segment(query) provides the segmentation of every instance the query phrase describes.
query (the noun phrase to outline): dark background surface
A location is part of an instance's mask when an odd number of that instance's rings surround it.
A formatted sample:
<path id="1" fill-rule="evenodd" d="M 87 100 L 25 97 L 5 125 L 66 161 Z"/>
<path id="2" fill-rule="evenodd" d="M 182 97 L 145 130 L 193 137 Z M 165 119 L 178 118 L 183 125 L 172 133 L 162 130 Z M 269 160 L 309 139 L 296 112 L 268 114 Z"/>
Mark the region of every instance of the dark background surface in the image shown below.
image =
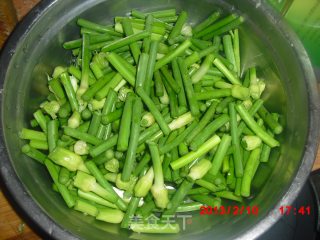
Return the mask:
<path id="1" fill-rule="evenodd" d="M 13 209 L 8 202 L 0 188 L 0 240 L 4 239 L 17 240 L 36 240 L 41 238 L 36 235 L 21 219 Z M 15 26 L 40 0 L 0 0 L 0 48 L 2 47 L 6 39 Z M 313 169 L 320 169 L 320 151 L 318 151 L 318 155 L 315 163 Z"/>

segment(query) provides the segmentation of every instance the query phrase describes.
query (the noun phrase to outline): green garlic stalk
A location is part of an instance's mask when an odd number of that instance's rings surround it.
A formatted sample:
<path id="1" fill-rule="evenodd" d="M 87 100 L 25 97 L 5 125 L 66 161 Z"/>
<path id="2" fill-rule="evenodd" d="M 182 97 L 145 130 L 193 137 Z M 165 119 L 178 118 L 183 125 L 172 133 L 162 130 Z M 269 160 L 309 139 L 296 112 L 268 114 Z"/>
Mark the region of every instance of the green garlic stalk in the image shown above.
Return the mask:
<path id="1" fill-rule="evenodd" d="M 81 116 L 79 112 L 75 111 L 68 120 L 68 127 L 75 129 L 76 128 L 80 126 L 81 120 Z"/>
<path id="2" fill-rule="evenodd" d="M 150 168 L 146 174 L 139 179 L 135 186 L 134 191 L 136 197 L 145 197 L 149 192 L 152 186 L 154 178 L 154 173 L 153 168 Z"/>
<path id="3" fill-rule="evenodd" d="M 71 171 L 82 170 L 80 171 L 89 172 L 84 164 L 83 159 L 77 154 L 71 151 L 61 147 L 56 147 L 48 156 L 48 158 L 52 160 L 55 163 L 66 168 Z"/>
<path id="4" fill-rule="evenodd" d="M 88 144 L 85 141 L 79 140 L 74 144 L 74 152 L 79 155 L 87 155 L 89 152 L 89 148 Z"/>
<path id="5" fill-rule="evenodd" d="M 129 181 L 125 182 L 121 180 L 121 174 L 120 172 L 117 176 L 116 181 L 116 186 L 120 189 L 125 190 L 131 192 L 132 192 L 134 187 L 137 180 L 137 176 L 136 178 L 135 176 L 131 175 Z"/>
<path id="6" fill-rule="evenodd" d="M 191 167 L 190 172 L 188 176 L 189 177 L 193 180 L 197 180 L 202 178 L 202 177 L 206 175 L 207 172 L 211 169 L 212 165 L 211 161 L 210 161 L 207 159 L 203 159 Z"/>
<path id="7" fill-rule="evenodd" d="M 52 118 L 52 119 L 56 119 L 57 117 L 57 115 L 56 115 L 59 111 L 60 110 L 60 106 L 58 102 L 53 100 L 54 101 L 47 102 L 49 101 L 46 101 L 40 105 L 40 108 L 44 109 Z"/>
<path id="8" fill-rule="evenodd" d="M 258 147 L 262 144 L 262 140 L 257 136 L 244 136 L 241 143 L 244 148 L 248 151 L 252 151 L 254 149 Z"/>
<path id="9" fill-rule="evenodd" d="M 154 183 L 152 187 L 151 188 L 151 192 L 154 197 L 155 203 L 157 207 L 164 209 L 167 205 L 169 201 L 168 196 L 168 192 L 166 188 L 165 189 L 163 174 L 162 168 L 161 161 L 157 144 L 153 142 L 148 143 L 150 151 L 153 164 L 154 176 Z"/>
<path id="10" fill-rule="evenodd" d="M 112 160 L 107 161 L 104 165 L 105 169 L 109 171 L 110 172 L 114 173 L 118 173 L 119 171 L 119 167 L 120 165 L 118 159 L 114 158 L 110 159 Z"/>

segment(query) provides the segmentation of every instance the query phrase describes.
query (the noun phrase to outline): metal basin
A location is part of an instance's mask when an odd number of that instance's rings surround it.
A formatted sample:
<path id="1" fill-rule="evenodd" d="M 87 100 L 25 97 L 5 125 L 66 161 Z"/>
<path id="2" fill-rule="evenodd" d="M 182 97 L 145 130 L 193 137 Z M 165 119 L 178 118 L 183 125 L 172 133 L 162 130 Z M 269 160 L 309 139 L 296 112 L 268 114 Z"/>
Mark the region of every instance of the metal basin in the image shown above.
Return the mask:
<path id="1" fill-rule="evenodd" d="M 273 11 L 258 0 L 229 1 L 209 0 L 156 0 L 152 1 L 142 0 L 88 0 L 84 1 L 72 0 L 57 0 L 53 1 L 42 1 L 24 20 L 16 29 L 3 51 L 0 61 L 0 74 L 2 93 L 2 131 L 0 168 L 3 182 L 12 199 L 29 220 L 36 224 L 46 235 L 56 239 L 126 239 L 130 237 L 136 239 L 254 239 L 271 227 L 280 218 L 279 207 L 290 204 L 295 198 L 307 178 L 312 166 L 317 148 L 319 117 L 319 105 L 315 77 L 308 57 L 300 42 L 288 27 Z M 188 224 L 185 230 L 177 235 L 162 236 L 133 234 L 115 225 L 99 222 L 67 208 L 60 196 L 51 189 L 51 180 L 45 168 L 22 154 L 20 150 L 23 143 L 18 137 L 18 132 L 23 126 L 27 126 L 33 112 L 48 92 L 46 85 L 46 74 L 51 73 L 55 65 L 68 65 L 72 57 L 70 53 L 64 50 L 61 46 L 64 41 L 77 38 L 79 33 L 75 23 L 78 16 L 102 23 L 111 23 L 114 16 L 127 14 L 133 7 L 143 10 L 158 10 L 172 7 L 188 11 L 192 23 L 197 23 L 219 7 L 224 8 L 226 12 L 235 11 L 245 16 L 246 21 L 241 28 L 242 69 L 258 65 L 258 74 L 267 81 L 267 91 L 263 96 L 269 108 L 282 114 L 285 124 L 285 132 L 280 136 L 281 148 L 273 152 L 271 161 L 259 168 L 258 175 L 253 184 L 255 197 L 245 203 L 250 206 L 259 206 L 259 216 L 244 214 L 236 216 L 201 216 L 196 211 L 192 217 L 192 224 Z"/>

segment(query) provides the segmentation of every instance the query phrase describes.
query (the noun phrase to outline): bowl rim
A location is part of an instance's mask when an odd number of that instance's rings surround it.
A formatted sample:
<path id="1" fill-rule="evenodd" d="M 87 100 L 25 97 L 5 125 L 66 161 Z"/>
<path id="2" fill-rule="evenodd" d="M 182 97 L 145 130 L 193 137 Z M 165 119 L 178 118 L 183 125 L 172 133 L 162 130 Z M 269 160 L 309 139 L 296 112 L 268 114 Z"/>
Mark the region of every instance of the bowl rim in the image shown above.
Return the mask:
<path id="1" fill-rule="evenodd" d="M 24 38 L 24 36 L 28 34 L 31 28 L 45 12 L 49 10 L 58 0 L 42 0 L 33 8 L 26 15 L 20 22 L 18 22 L 3 46 L 0 53 L 0 92 L 1 96 L 0 101 L 0 116 L 1 120 L 0 131 L 0 186 L 9 202 L 14 209 L 27 223 L 35 232 L 45 239 L 56 239 L 77 240 L 78 238 L 70 232 L 66 230 L 52 219 L 45 212 L 34 200 L 20 180 L 13 167 L 8 153 L 6 147 L 6 143 L 3 130 L 4 129 L 3 114 L 3 97 L 4 99 L 3 89 L 8 67 L 20 40 Z"/>
<path id="2" fill-rule="evenodd" d="M 15 28 L 4 45 L 0 54 L 0 92 L 1 96 L 0 100 L 1 108 L 0 115 L 1 119 L 0 134 L 0 181 L 1 187 L 15 209 L 38 234 L 55 239 L 78 239 L 77 237 L 54 221 L 45 212 L 32 198 L 20 180 L 13 167 L 6 148 L 6 142 L 4 138 L 3 127 L 3 92 L 4 80 L 6 76 L 8 67 L 19 42 L 24 36 L 28 34 L 31 28 L 43 14 L 51 8 L 58 0 L 42 0 L 31 10 Z M 275 207 L 275 210 L 281 206 L 290 205 L 298 195 L 302 187 L 307 180 L 316 156 L 319 140 L 320 104 L 315 75 L 310 60 L 306 51 L 297 36 L 285 22 L 281 20 L 281 16 L 275 12 L 272 8 L 259 0 L 249 0 L 254 4 L 262 8 L 269 20 L 277 24 L 279 30 L 289 42 L 293 43 L 296 56 L 301 59 L 300 66 L 306 76 L 304 78 L 308 93 L 308 104 L 309 112 L 308 133 L 306 141 L 305 150 L 302 157 L 302 162 L 288 190 Z M 254 239 L 258 237 L 268 230 L 280 217 L 280 212 L 271 212 L 260 221 L 251 229 L 246 232 L 241 233 L 236 239 Z"/>

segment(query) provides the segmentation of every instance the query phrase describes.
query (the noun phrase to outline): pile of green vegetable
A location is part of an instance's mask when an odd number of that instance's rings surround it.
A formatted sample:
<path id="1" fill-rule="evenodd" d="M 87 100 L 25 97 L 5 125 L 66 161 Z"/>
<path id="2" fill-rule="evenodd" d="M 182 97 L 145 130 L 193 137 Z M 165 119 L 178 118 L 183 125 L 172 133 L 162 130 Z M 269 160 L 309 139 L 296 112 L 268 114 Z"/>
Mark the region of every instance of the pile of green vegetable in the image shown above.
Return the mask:
<path id="1" fill-rule="evenodd" d="M 269 112 L 265 107 L 261 95 L 265 88 L 265 82 L 257 77 L 256 68 L 241 69 L 238 26 L 244 21 L 243 17 L 233 14 L 225 16 L 218 10 L 193 28 L 187 23 L 188 15 L 184 10 L 177 15 L 175 8 L 148 13 L 132 10 L 130 17 L 116 17 L 114 26 L 100 25 L 81 18 L 76 22 L 81 29 L 81 38 L 63 44 L 64 48 L 72 51 L 75 59 L 70 67 L 56 67 L 48 82 L 50 93 L 34 114 L 30 124 L 34 129 L 22 128 L 20 138 L 30 141 L 21 148 L 23 153 L 43 164 L 47 169 L 53 181 L 53 189 L 60 193 L 67 206 L 103 221 L 121 224 L 121 228 L 129 228 L 135 232 L 174 233 L 180 231 L 177 223 L 167 226 L 160 222 L 152 226 L 148 223 L 136 223 L 131 221 L 134 214 L 146 218 L 155 211 L 161 216 L 172 215 L 178 212 L 199 210 L 201 205 L 220 206 L 222 198 L 242 202 L 242 197 L 250 197 L 251 183 L 259 165 L 268 161 L 271 149 L 280 145 L 273 135 L 282 133 L 278 114 Z M 124 190 L 122 195 L 117 189 Z"/>

